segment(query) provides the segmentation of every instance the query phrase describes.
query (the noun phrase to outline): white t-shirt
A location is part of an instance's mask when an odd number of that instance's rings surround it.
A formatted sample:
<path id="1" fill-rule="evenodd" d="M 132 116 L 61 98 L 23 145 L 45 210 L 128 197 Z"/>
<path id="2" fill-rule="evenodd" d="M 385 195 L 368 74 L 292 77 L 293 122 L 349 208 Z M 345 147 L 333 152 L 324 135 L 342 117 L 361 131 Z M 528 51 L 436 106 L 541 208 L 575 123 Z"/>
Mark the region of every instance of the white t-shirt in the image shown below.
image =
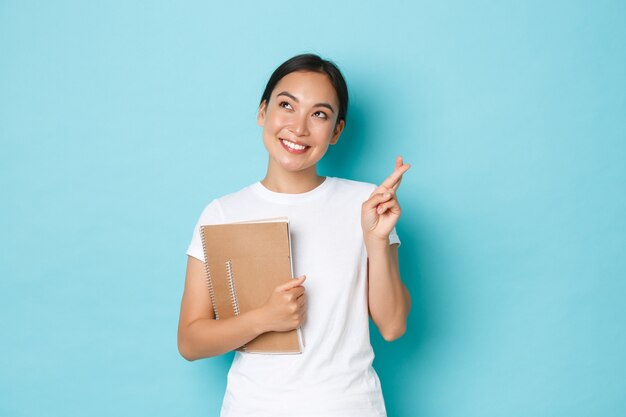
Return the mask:
<path id="1" fill-rule="evenodd" d="M 327 176 L 323 183 L 309 192 L 298 194 L 276 193 L 258 182 L 233 193 L 214 200 L 206 206 L 197 222 L 187 254 L 204 261 L 198 225 L 217 224 L 284 216 L 289 218 L 292 246 L 292 257 L 294 276 L 306 275 L 305 288 L 307 296 L 307 318 L 302 327 L 305 346 L 303 354 L 269 355 L 236 352 L 228 377 L 227 387 L 222 407 L 222 417 L 267 416 L 381 417 L 387 415 L 378 376 L 372 366 L 374 356 L 369 337 L 367 289 L 367 254 L 361 226 L 361 206 L 377 186 L 373 184 Z M 400 243 L 394 227 L 389 239 L 391 244 Z"/>

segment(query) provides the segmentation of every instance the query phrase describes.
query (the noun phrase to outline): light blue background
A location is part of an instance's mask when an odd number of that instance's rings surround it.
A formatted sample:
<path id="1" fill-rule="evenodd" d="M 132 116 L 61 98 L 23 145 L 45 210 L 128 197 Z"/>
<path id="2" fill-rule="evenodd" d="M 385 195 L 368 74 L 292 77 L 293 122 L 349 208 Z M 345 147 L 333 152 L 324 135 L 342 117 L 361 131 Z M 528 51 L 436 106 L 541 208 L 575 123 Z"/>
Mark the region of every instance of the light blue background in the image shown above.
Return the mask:
<path id="1" fill-rule="evenodd" d="M 265 2 L 36 2 L 3 0 L 0 4 L 1 267 L 0 296 L 0 416 L 217 416 L 230 356 L 188 363 L 177 353 L 176 334 L 188 243 L 200 210 L 212 199 L 263 178 L 267 158 L 255 120 L 257 104 L 267 79 L 277 64 L 299 52 L 316 52 L 337 62 L 347 78 L 353 99 L 345 134 L 320 165 L 320 173 L 379 183 L 392 171 L 395 155 L 402 154 L 413 166 L 404 179 L 398 195 L 404 211 L 399 223 L 401 271 L 414 300 L 407 335 L 388 344 L 373 330 L 372 340 L 390 416 L 466 417 L 622 416 L 626 414 L 626 337 L 624 328 L 626 285 L 626 6 L 618 1 L 495 2 L 372 2 L 365 1 Z"/>

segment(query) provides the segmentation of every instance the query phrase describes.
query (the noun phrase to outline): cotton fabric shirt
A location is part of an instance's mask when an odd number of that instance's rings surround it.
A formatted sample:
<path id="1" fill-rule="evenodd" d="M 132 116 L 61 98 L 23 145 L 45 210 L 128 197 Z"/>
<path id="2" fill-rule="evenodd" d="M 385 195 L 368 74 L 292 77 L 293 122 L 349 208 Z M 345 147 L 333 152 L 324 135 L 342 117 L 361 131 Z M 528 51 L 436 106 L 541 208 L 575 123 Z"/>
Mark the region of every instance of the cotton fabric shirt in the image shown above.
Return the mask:
<path id="1" fill-rule="evenodd" d="M 299 194 L 278 193 L 268 189 L 259 181 L 236 192 L 211 201 L 204 209 L 196 225 L 187 254 L 204 262 L 199 226 L 206 224 L 218 224 L 285 216 L 289 218 L 294 276 L 306 275 L 307 317 L 301 328 L 305 343 L 302 354 L 270 355 L 236 352 L 228 377 L 227 386 L 221 413 L 221 417 L 268 416 L 380 417 L 387 416 L 379 379 L 372 365 L 374 354 L 370 343 L 367 292 L 367 254 L 361 226 L 361 206 L 377 186 L 373 184 L 327 176 L 323 183 L 311 191 Z M 394 228 L 389 237 L 390 244 L 401 244 Z"/>

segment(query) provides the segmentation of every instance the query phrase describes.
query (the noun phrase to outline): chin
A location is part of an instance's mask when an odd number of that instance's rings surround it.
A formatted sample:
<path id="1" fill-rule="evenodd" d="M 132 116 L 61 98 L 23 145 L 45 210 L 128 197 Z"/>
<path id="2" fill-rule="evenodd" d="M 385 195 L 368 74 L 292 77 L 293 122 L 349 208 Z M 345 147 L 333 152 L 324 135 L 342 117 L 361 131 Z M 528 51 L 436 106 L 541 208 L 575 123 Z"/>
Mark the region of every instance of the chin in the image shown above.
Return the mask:
<path id="1" fill-rule="evenodd" d="M 280 163 L 281 168 L 287 171 L 292 172 L 299 172 L 305 170 L 310 167 L 299 165 L 301 164 L 284 163 Z"/>
<path id="2" fill-rule="evenodd" d="M 280 157 L 278 158 L 273 158 L 277 165 L 283 170 L 290 172 L 297 172 L 305 170 L 312 166 L 309 164 L 304 164 L 300 162 L 295 161 L 288 157 Z"/>

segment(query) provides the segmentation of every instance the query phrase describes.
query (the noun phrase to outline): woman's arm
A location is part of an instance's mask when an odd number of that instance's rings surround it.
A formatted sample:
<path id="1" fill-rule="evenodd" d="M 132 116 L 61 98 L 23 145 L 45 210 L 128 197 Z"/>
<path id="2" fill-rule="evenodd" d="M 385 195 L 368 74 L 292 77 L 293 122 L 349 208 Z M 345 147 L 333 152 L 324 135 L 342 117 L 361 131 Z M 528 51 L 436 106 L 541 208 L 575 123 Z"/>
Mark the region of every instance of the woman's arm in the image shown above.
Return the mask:
<path id="1" fill-rule="evenodd" d="M 264 306 L 229 319 L 215 320 L 210 298 L 205 279 L 205 270 L 203 262 L 189 255 L 187 266 L 185 285 L 182 298 L 178 330 L 178 348 L 181 355 L 189 361 L 219 355 L 238 348 L 263 333 L 269 331 L 286 331 L 298 328 L 304 319 L 306 297 L 304 296 L 303 277 L 291 280 L 276 288 Z"/>
<path id="2" fill-rule="evenodd" d="M 401 280 L 399 271 L 398 250 L 398 244 L 389 245 L 388 240 L 378 242 L 365 242 L 368 254 L 368 298 L 370 314 L 384 339 L 390 341 L 397 339 L 405 333 L 407 319 L 411 304 L 410 296 L 407 289 Z"/>
<path id="3" fill-rule="evenodd" d="M 407 289 L 402 282 L 400 276 L 398 256 L 398 244 L 389 245 L 389 236 L 400 216 L 401 210 L 395 193 L 400 184 L 403 175 L 411 166 L 403 163 L 402 157 L 397 157 L 396 162 L 396 169 L 380 186 L 376 188 L 368 200 L 362 204 L 361 222 L 364 236 L 364 240 L 368 255 L 368 299 L 370 315 L 384 338 L 389 341 L 397 339 L 404 334 L 411 303 L 410 297 Z"/>

